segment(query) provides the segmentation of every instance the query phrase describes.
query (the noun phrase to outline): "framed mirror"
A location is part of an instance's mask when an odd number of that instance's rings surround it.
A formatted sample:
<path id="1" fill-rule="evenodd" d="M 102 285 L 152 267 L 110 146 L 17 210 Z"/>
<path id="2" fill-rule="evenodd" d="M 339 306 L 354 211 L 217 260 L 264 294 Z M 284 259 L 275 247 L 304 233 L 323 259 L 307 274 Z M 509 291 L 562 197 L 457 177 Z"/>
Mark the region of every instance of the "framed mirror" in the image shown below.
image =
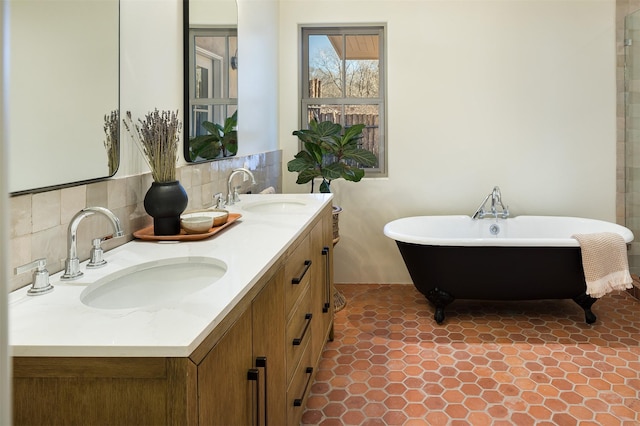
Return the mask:
<path id="1" fill-rule="evenodd" d="M 235 0 L 183 0 L 184 8 L 184 113 L 184 156 L 187 162 L 200 162 L 221 159 L 236 155 L 238 148 L 237 128 L 238 112 L 237 104 L 238 94 L 238 75 L 237 6 Z"/>
<path id="2" fill-rule="evenodd" d="M 6 94 L 8 106 L 8 146 L 9 191 L 14 195 L 42 191 L 112 176 L 117 171 L 119 160 L 119 0 L 96 0 L 89 2 L 70 0 L 9 0 L 8 19 L 9 90 Z"/>

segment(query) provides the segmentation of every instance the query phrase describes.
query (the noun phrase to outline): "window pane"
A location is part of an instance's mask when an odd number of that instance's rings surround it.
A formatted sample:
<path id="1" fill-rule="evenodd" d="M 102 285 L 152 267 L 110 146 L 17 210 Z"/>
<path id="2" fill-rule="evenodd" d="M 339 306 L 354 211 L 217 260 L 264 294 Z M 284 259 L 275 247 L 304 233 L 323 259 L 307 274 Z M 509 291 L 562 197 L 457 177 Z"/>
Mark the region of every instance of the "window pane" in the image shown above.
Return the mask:
<path id="1" fill-rule="evenodd" d="M 195 98 L 207 98 L 209 93 L 209 69 L 200 66 L 196 66 L 195 87 Z"/>
<path id="2" fill-rule="evenodd" d="M 336 123 L 341 123 L 341 111 L 342 109 L 340 105 L 309 105 L 307 109 L 307 116 L 308 118 L 307 123 L 313 120 L 318 122 L 329 121 Z"/>
<path id="3" fill-rule="evenodd" d="M 330 37 L 323 35 L 310 35 L 308 39 L 309 45 L 309 97 L 314 98 L 337 98 L 343 96 L 342 65 L 342 59 L 338 52 L 342 52 L 342 36 Z"/>
<path id="4" fill-rule="evenodd" d="M 380 164 L 380 140 L 381 136 L 379 122 L 379 105 L 345 105 L 345 127 L 349 127 L 356 124 L 365 124 L 360 143 L 360 147 L 371 151 L 378 159 L 378 164 Z"/>
<path id="5" fill-rule="evenodd" d="M 346 96 L 358 98 L 377 98 L 379 95 L 379 43 L 377 35 L 347 35 L 346 40 Z"/>

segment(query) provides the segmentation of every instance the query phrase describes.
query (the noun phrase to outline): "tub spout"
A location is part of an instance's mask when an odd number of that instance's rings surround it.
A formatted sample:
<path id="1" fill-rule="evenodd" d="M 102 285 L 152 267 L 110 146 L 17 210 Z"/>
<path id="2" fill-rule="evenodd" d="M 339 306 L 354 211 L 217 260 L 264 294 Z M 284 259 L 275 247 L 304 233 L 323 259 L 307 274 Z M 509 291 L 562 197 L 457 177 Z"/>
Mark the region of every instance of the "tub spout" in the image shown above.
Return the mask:
<path id="1" fill-rule="evenodd" d="M 492 191 L 484 199 L 480 205 L 473 214 L 472 219 L 482 219 L 488 214 L 495 217 L 496 219 L 500 217 L 504 219 L 509 218 L 509 213 L 508 206 L 505 206 L 502 201 L 501 192 L 499 187 L 495 186 Z M 489 213 L 486 210 L 486 206 L 490 199 L 491 200 Z"/>

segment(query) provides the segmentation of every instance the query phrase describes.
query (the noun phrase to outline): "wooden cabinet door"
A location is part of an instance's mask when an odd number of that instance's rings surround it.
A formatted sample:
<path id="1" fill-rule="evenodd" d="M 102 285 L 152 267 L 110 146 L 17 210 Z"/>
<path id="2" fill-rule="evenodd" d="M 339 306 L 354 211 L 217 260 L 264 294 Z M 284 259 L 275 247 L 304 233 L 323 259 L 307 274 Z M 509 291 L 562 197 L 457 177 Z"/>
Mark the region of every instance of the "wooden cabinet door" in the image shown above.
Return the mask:
<path id="1" fill-rule="evenodd" d="M 258 425 L 286 425 L 285 397 L 286 393 L 285 370 L 285 319 L 284 274 L 282 267 L 269 281 L 252 302 L 253 344 L 253 366 L 259 370 L 259 397 L 257 401 L 256 410 L 259 414 Z"/>
<path id="2" fill-rule="evenodd" d="M 250 425 L 255 424 L 254 415 L 254 395 L 256 384 L 248 379 L 249 370 L 252 366 L 251 315 L 251 310 L 247 309 L 211 350 L 200 364 L 198 368 L 198 389 L 199 425 Z"/>
<path id="3" fill-rule="evenodd" d="M 324 214 L 311 231 L 311 243 L 313 255 L 313 263 L 314 267 L 311 285 L 312 311 L 314 320 L 312 337 L 313 338 L 311 351 L 314 363 L 318 360 L 329 335 L 333 322 L 333 310 L 332 263 L 333 247 L 331 241 L 332 230 L 331 214 Z"/>

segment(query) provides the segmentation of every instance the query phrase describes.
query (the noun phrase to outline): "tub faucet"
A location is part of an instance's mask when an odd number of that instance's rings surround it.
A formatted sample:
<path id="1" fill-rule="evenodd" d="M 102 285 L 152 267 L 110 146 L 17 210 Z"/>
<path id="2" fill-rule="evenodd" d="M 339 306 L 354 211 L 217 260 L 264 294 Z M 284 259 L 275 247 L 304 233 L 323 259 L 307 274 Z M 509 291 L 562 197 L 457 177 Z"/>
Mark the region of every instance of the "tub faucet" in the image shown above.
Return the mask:
<path id="1" fill-rule="evenodd" d="M 488 214 L 493 215 L 496 219 L 500 217 L 505 219 L 509 216 L 509 212 L 508 207 L 503 204 L 499 187 L 495 186 L 492 191 L 492 192 L 487 195 L 473 215 L 471 219 L 480 219 L 484 218 Z M 485 208 L 487 203 L 491 199 L 490 209 L 488 213 Z"/>
<path id="2" fill-rule="evenodd" d="M 118 218 L 114 213 L 107 209 L 102 207 L 88 207 L 79 211 L 72 219 L 68 227 L 67 238 L 68 256 L 65 262 L 65 271 L 61 278 L 63 280 L 72 280 L 84 275 L 79 269 L 79 259 L 77 255 L 77 230 L 80 223 L 84 218 L 98 213 L 106 217 L 112 224 L 114 231 L 113 237 L 119 237 L 124 235 Z"/>
<path id="3" fill-rule="evenodd" d="M 227 205 L 232 205 L 240 200 L 236 187 L 233 191 L 231 186 L 233 178 L 239 173 L 243 173 L 249 176 L 251 180 L 252 185 L 256 184 L 255 178 L 252 172 L 246 168 L 242 167 L 233 170 L 229 176 L 227 184 L 228 185 L 227 200 Z"/>

